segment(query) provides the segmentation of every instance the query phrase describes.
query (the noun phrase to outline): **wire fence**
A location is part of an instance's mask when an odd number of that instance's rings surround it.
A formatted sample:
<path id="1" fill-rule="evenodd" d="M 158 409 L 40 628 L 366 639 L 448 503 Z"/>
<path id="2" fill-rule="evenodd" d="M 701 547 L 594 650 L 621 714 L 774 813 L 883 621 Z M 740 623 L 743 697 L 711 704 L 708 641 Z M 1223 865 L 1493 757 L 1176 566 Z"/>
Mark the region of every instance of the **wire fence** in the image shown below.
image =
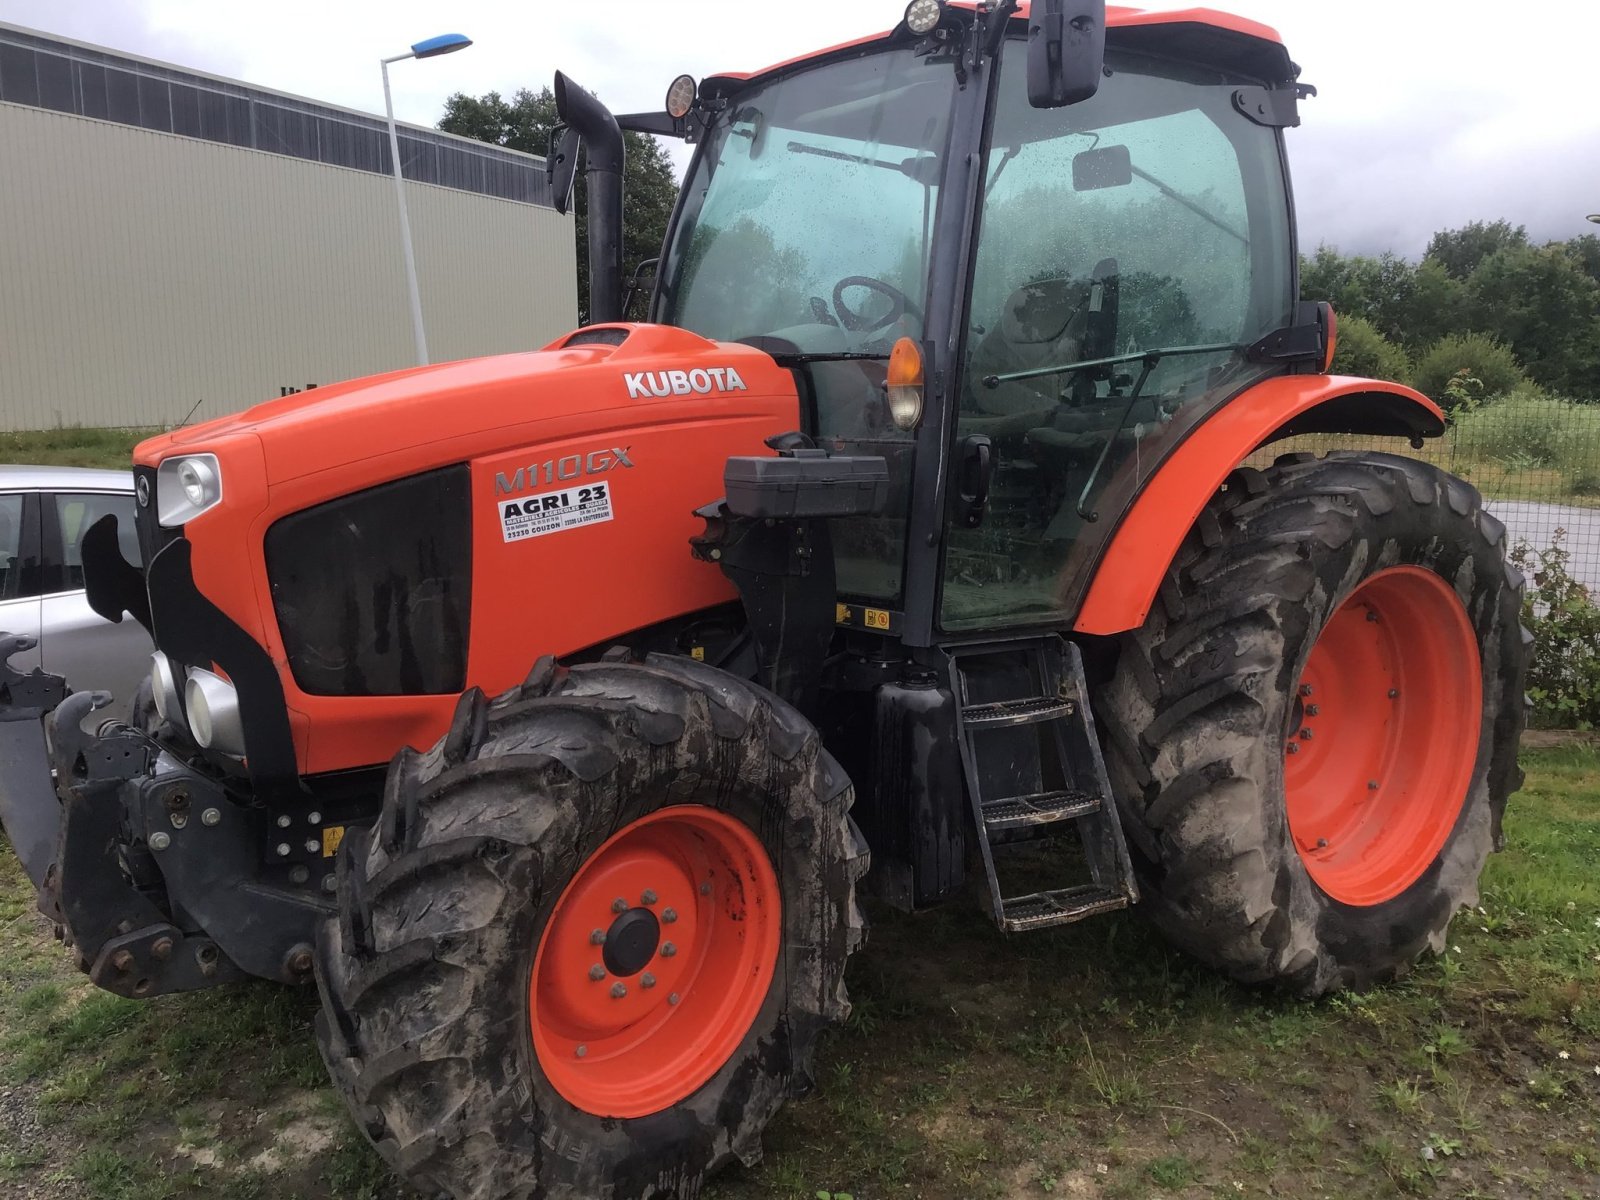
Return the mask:
<path id="1" fill-rule="evenodd" d="M 1418 451 L 1390 438 L 1366 438 L 1342 435 L 1307 435 L 1271 445 L 1254 462 L 1261 466 L 1284 453 L 1302 451 L 1321 453 L 1337 449 L 1376 450 L 1418 457 L 1473 484 L 1483 494 L 1490 512 L 1506 525 L 1509 546 L 1531 564 L 1553 548 L 1566 553 L 1566 570 L 1600 603 L 1600 400 L 1586 404 L 1525 393 L 1456 413 L 1443 438 L 1430 440 Z"/>

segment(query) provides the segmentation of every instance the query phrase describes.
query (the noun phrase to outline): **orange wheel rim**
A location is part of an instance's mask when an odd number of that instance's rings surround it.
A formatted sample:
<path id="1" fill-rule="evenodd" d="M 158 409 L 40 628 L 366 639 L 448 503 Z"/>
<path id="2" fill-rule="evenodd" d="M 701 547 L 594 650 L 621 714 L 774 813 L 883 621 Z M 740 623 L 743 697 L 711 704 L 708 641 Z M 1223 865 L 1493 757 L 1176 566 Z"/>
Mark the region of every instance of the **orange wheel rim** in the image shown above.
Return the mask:
<path id="1" fill-rule="evenodd" d="M 1408 889 L 1432 864 L 1456 824 L 1475 770 L 1482 708 L 1481 664 L 1476 638 L 1466 610 L 1448 583 L 1430 570 L 1405 566 L 1382 570 L 1365 581 L 1334 612 L 1311 651 L 1296 689 L 1286 745 L 1284 777 L 1289 828 L 1299 854 L 1316 885 L 1336 900 L 1355 906 L 1379 905 Z"/>
<path id="2" fill-rule="evenodd" d="M 667 808 L 634 822 L 605 842 L 582 866 L 558 900 L 538 947 L 529 989 L 529 1011 L 535 1050 L 549 1082 L 573 1106 L 602 1117 L 633 1118 L 664 1110 L 693 1094 L 732 1056 L 756 1018 L 773 979 L 781 936 L 781 895 L 767 852 L 750 828 L 726 814 L 698 805 Z"/>

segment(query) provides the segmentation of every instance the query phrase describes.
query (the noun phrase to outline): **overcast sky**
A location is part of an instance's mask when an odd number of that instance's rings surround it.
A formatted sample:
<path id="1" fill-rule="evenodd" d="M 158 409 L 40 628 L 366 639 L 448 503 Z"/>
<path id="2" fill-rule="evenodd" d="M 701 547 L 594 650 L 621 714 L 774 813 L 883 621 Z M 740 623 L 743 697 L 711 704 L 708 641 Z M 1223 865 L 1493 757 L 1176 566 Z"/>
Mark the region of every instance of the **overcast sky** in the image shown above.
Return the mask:
<path id="1" fill-rule="evenodd" d="M 1325 241 L 1349 251 L 1421 254 L 1432 231 L 1479 219 L 1509 218 L 1541 241 L 1595 231 L 1584 214 L 1600 211 L 1600 100 L 1592 89 L 1600 47 L 1600 4 L 1593 0 L 1526 0 L 1522 4 L 1468 0 L 1226 0 L 1225 7 L 1277 27 L 1320 96 L 1302 106 L 1303 126 L 1289 135 L 1304 250 Z M 383 96 L 377 61 L 435 33 L 462 31 L 477 43 L 456 55 L 392 68 L 397 114 L 404 120 L 433 125 L 448 94 L 543 86 L 560 67 L 619 111 L 658 109 L 672 76 L 757 67 L 891 26 L 901 17 L 904 0 L 863 0 L 780 3 L 769 0 L 462 0 L 271 0 L 0 0 L 0 20 L 380 114 Z"/>

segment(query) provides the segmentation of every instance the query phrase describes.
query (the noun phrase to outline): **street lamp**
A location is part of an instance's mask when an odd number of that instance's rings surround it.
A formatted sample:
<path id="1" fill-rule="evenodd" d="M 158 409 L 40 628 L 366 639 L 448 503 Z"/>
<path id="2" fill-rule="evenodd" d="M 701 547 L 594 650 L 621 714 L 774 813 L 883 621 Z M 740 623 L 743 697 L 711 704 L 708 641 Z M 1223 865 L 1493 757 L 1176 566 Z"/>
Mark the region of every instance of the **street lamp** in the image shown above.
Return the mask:
<path id="1" fill-rule="evenodd" d="M 429 363 L 415 260 L 403 182 L 397 131 L 388 74 L 388 64 L 409 59 L 425 59 L 457 51 L 471 45 L 471 39 L 457 33 L 442 35 L 413 44 L 407 53 L 380 60 L 387 117 L 392 169 L 399 213 L 418 366 Z"/>

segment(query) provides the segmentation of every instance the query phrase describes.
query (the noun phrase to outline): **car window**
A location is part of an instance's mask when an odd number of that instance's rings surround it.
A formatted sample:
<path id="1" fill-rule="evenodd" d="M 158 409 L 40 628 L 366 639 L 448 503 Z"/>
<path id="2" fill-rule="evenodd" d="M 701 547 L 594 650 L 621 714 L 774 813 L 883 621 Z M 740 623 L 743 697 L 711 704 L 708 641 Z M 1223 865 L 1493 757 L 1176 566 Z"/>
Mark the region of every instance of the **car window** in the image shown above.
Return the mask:
<path id="1" fill-rule="evenodd" d="M 53 496 L 61 537 L 62 561 L 55 590 L 73 590 L 83 588 L 82 538 L 93 525 L 108 515 L 116 515 L 120 549 L 124 558 L 137 567 L 141 560 L 134 520 L 134 497 L 130 494 L 77 494 L 59 493 Z"/>
<path id="2" fill-rule="evenodd" d="M 0 498 L 0 599 L 16 599 L 28 593 L 21 587 L 22 568 L 21 555 L 24 497 L 20 494 L 2 494 Z"/>

